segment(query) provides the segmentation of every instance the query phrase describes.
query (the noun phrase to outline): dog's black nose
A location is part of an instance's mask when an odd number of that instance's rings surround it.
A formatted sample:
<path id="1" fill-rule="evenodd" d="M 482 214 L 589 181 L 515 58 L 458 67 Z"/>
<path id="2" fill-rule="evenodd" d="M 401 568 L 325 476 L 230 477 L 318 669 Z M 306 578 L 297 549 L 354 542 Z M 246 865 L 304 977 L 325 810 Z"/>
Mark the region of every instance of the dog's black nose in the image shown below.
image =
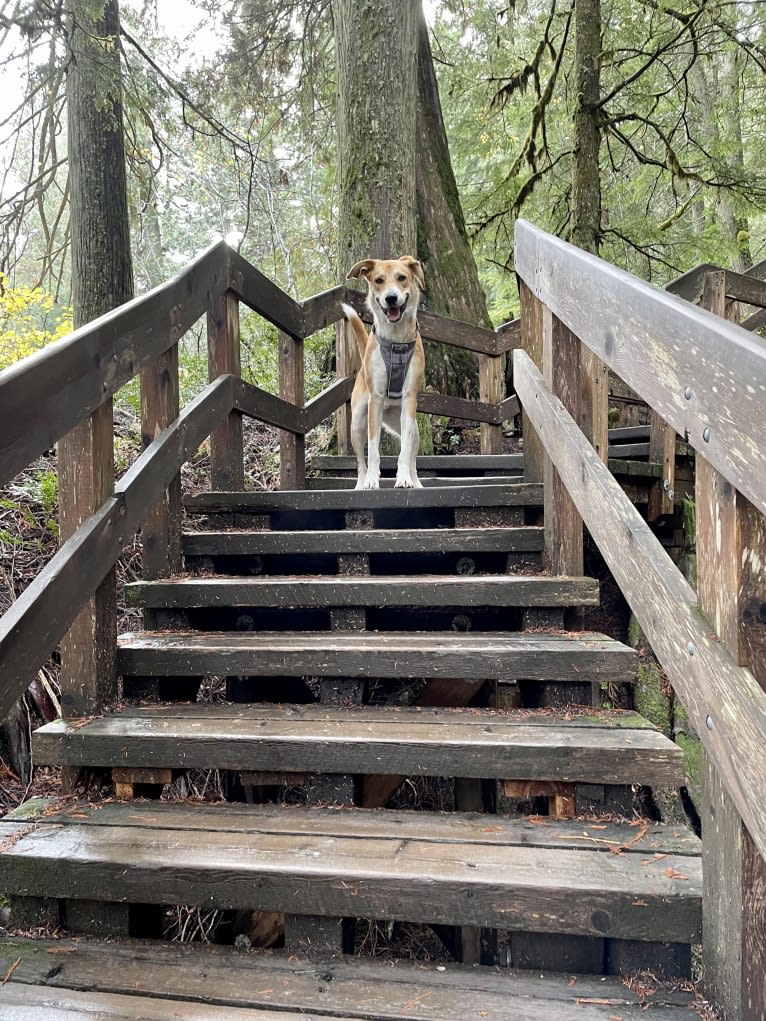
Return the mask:
<path id="1" fill-rule="evenodd" d="M 385 301 L 388 306 L 395 306 L 398 302 L 398 295 L 389 293 L 385 297 Z"/>

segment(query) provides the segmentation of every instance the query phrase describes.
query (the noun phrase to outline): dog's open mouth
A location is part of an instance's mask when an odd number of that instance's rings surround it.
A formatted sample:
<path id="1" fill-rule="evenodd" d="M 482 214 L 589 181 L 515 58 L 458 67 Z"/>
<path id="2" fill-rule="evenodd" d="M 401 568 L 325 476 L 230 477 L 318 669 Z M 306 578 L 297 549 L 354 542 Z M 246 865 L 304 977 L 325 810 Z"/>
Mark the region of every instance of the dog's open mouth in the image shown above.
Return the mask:
<path id="1" fill-rule="evenodd" d="M 408 299 L 407 298 L 402 306 L 394 305 L 386 305 L 383 310 L 389 323 L 397 323 L 402 319 L 403 313 L 406 307 Z"/>

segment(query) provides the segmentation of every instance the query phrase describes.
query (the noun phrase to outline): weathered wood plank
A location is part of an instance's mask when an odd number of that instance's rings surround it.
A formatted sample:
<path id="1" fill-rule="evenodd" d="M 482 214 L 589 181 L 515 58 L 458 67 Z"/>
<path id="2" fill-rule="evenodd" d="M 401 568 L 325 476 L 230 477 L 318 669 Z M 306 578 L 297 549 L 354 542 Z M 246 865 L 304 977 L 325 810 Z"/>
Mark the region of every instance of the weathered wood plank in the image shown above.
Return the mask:
<path id="1" fill-rule="evenodd" d="M 498 424 L 499 406 L 493 403 L 484 403 L 457 397 L 432 393 L 420 392 L 418 396 L 418 411 L 467 421 L 485 423 Z"/>
<path id="2" fill-rule="evenodd" d="M 210 383 L 222 375 L 241 376 L 241 364 L 239 303 L 233 292 L 227 291 L 212 304 L 207 314 L 208 376 Z M 241 414 L 232 411 L 224 422 L 213 431 L 210 438 L 211 458 L 211 487 L 217 490 L 234 490 L 244 488 L 244 473 L 242 419 Z M 180 504 L 177 513 L 180 520 Z"/>
<path id="3" fill-rule="evenodd" d="M 738 302 L 764 308 L 766 307 L 766 282 L 748 274 L 741 274 L 728 269 L 724 271 L 724 288 L 726 298 Z"/>
<path id="4" fill-rule="evenodd" d="M 554 574 L 567 575 L 579 575 L 583 573 L 583 524 L 580 516 L 549 456 L 545 456 L 543 464 L 545 540 L 544 566 Z M 580 358 L 580 342 L 544 305 L 542 313 L 543 355 L 543 372 L 546 384 L 576 421 L 580 421 L 582 380 Z"/>
<path id="5" fill-rule="evenodd" d="M 94 591 L 115 563 L 126 543 L 143 521 L 148 506 L 155 502 L 183 464 L 232 406 L 232 377 L 222 377 L 185 408 L 172 427 L 162 432 L 139 457 L 115 487 L 114 495 L 71 536 L 0 620 L 0 718 L 4 718 L 68 627 L 88 594 Z"/>
<path id="6" fill-rule="evenodd" d="M 682 786 L 684 781 L 682 749 L 653 729 L 615 726 L 606 713 L 583 725 L 562 720 L 543 725 L 526 723 L 524 716 L 477 711 L 367 708 L 357 713 L 327 706 L 321 711 L 297 707 L 268 709 L 259 706 L 237 707 L 234 712 L 220 712 L 214 707 L 205 717 L 180 705 L 141 716 L 117 713 L 87 723 L 58 720 L 35 731 L 33 747 L 37 763 L 75 766 L 300 771 L 316 773 L 367 773 L 577 782 Z"/>
<path id="7" fill-rule="evenodd" d="M 1 888 L 22 895 L 185 904 L 251 910 L 289 911 L 299 905 L 303 914 L 410 919 L 429 923 L 478 925 L 535 931 L 693 942 L 699 938 L 701 872 L 696 858 L 672 854 L 653 862 L 631 848 L 618 856 L 587 850 L 504 844 L 483 840 L 487 816 L 471 816 L 476 831 L 469 842 L 417 838 L 405 828 L 391 838 L 360 837 L 356 828 L 329 838 L 316 833 L 284 834 L 225 829 L 220 825 L 234 806 L 212 806 L 206 829 L 165 827 L 165 806 L 158 802 L 148 809 L 130 804 L 109 805 L 112 823 L 87 826 L 63 812 L 30 826 L 0 820 L 0 834 L 7 843 L 0 857 Z M 358 810 L 326 810 L 339 828 L 355 822 Z M 451 820 L 436 816 L 428 824 L 449 834 Z"/>
<path id="8" fill-rule="evenodd" d="M 303 409 L 303 431 L 308 432 L 347 402 L 350 398 L 354 382 L 353 376 L 346 376 L 337 380 L 306 404 Z"/>
<path id="9" fill-rule="evenodd" d="M 764 513 L 766 506 L 766 346 L 739 327 L 688 304 L 520 220 L 516 226 L 516 269 L 529 288 L 593 351 L 681 435 L 688 434 L 689 443 Z"/>
<path id="10" fill-rule="evenodd" d="M 497 633 L 485 632 L 480 635 L 444 633 L 364 633 L 360 634 L 221 632 L 143 632 L 121 635 L 118 640 L 118 665 L 121 672 L 143 676 L 171 676 L 219 673 L 230 675 L 303 675 L 385 677 L 444 677 L 579 681 L 585 676 L 603 681 L 633 681 L 638 657 L 633 649 L 604 636 L 593 634 Z"/>
<path id="11" fill-rule="evenodd" d="M 281 331 L 279 335 L 279 380 L 280 398 L 297 409 L 297 421 L 304 429 L 304 344 L 302 339 L 297 339 Z M 280 489 L 293 490 L 305 488 L 305 442 L 303 434 L 280 429 Z"/>
<path id="12" fill-rule="evenodd" d="M 242 413 L 261 421 L 299 435 L 303 434 L 302 408 L 282 399 L 240 379 L 234 381 L 234 408 Z"/>
<path id="13" fill-rule="evenodd" d="M 417 459 L 418 471 L 437 471 L 443 475 L 462 473 L 472 477 L 485 472 L 501 474 L 520 474 L 523 469 L 523 454 L 475 455 L 458 455 L 420 455 Z M 312 460 L 312 468 L 317 471 L 329 472 L 356 471 L 356 461 L 354 456 L 334 455 L 317 455 Z M 396 471 L 397 457 L 383 455 L 381 459 L 381 471 Z"/>
<path id="14" fill-rule="evenodd" d="M 158 608 L 205 606 L 304 606 L 331 607 L 354 606 L 448 606 L 459 605 L 486 606 L 550 606 L 597 605 L 599 601 L 598 581 L 587 578 L 509 575 L 505 576 L 468 576 L 418 575 L 412 578 L 404 576 L 347 577 L 340 583 L 337 577 L 314 577 L 310 578 L 269 576 L 257 578 L 222 577 L 195 578 L 172 581 L 135 582 L 125 586 L 126 604 Z"/>
<path id="15" fill-rule="evenodd" d="M 185 1018 L 186 1001 L 224 1006 L 279 1010 L 279 1018 L 289 1021 L 288 1011 L 342 1018 L 359 1014 L 370 1021 L 434 1021 L 465 1021 L 481 1009 L 494 1021 L 570 1021 L 573 1011 L 581 1021 L 604 1021 L 611 1015 L 643 1016 L 645 1008 L 653 1021 L 675 1021 L 686 1017 L 694 994 L 668 988 L 654 988 L 636 993 L 618 979 L 578 976 L 574 986 L 569 975 L 536 975 L 528 972 L 467 968 L 451 964 L 446 970 L 397 960 L 396 966 L 355 958 L 324 960 L 232 953 L 230 948 L 195 945 L 131 942 L 127 945 L 83 940 L 31 941 L 18 938 L 0 940 L 0 969 L 5 975 L 13 964 L 12 987 L 43 986 L 65 997 L 70 989 L 135 995 L 138 985 L 142 994 L 184 1001 L 176 1010 Z"/>
<path id="16" fill-rule="evenodd" d="M 299 303 L 232 249 L 228 249 L 229 278 L 231 289 L 239 299 L 279 329 L 297 338 L 304 337 L 303 311 Z"/>
<path id="17" fill-rule="evenodd" d="M 306 553 L 363 553 L 494 552 L 536 552 L 542 549 L 542 529 L 531 525 L 513 528 L 454 528 L 381 529 L 369 530 L 346 529 L 332 532 L 312 531 L 246 532 L 203 532 L 187 533 L 182 537 L 185 556 L 249 556 Z"/>
<path id="18" fill-rule="evenodd" d="M 521 347 L 541 371 L 543 367 L 543 306 L 523 280 L 519 279 L 519 291 L 521 306 Z M 522 431 L 524 443 L 524 475 L 526 480 L 532 483 L 542 483 L 544 479 L 544 451 L 536 432 L 532 426 L 522 402 Z"/>
<path id="19" fill-rule="evenodd" d="M 480 401 L 496 408 L 496 414 L 499 414 L 499 407 L 503 398 L 504 386 L 503 364 L 501 358 L 479 355 L 479 385 Z M 503 446 L 503 436 L 500 422 L 490 423 L 482 422 L 480 428 L 480 445 L 481 453 L 486 455 L 501 454 Z"/>
<path id="20" fill-rule="evenodd" d="M 347 289 L 345 285 L 339 285 L 305 299 L 300 302 L 303 316 L 303 333 L 304 339 L 337 322 L 343 316 L 339 304 L 346 300 Z"/>
<path id="21" fill-rule="evenodd" d="M 212 246 L 170 281 L 73 332 L 70 336 L 0 372 L 0 483 L 5 482 L 47 449 L 102 404 L 150 362 L 176 343 L 226 287 L 229 273 L 228 246 L 221 242 Z M 32 417 L 29 409 L 37 409 Z"/>
<path id="22" fill-rule="evenodd" d="M 697 609 L 697 597 L 580 432 L 576 424 L 547 389 L 539 373 L 523 352 L 516 352 L 514 369 L 517 389 L 552 459 L 619 585 L 688 712 L 692 725 L 704 744 L 762 854 L 766 853 L 766 818 L 759 808 L 765 779 L 761 750 L 766 742 L 766 695 L 748 669 L 737 667 Z"/>
<path id="23" fill-rule="evenodd" d="M 396 838 L 405 828 L 411 836 L 424 841 L 467 844 L 472 842 L 568 849 L 586 848 L 607 853 L 623 850 L 647 857 L 647 852 L 700 858 L 701 842 L 690 829 L 645 819 L 635 820 L 631 824 L 595 818 L 568 820 L 551 820 L 547 817 L 512 818 L 496 816 L 488 829 L 486 814 L 437 813 L 390 810 L 384 813 L 350 808 L 339 814 L 320 808 L 300 808 L 270 805 L 248 806 L 239 804 L 217 805 L 167 802 L 159 804 L 163 828 L 213 830 L 224 833 L 231 831 L 253 834 L 267 833 L 299 835 L 309 833 L 331 837 L 351 833 L 375 839 Z M 78 825 L 100 827 L 123 823 L 127 806 L 109 802 L 90 805 L 37 797 L 4 818 L 6 822 L 30 823 L 55 817 L 60 823 L 65 816 Z M 133 806 L 136 812 L 129 817 L 136 827 L 155 824 L 159 819 L 143 806 Z"/>
<path id="24" fill-rule="evenodd" d="M 433 489 L 478 486 L 483 487 L 498 480 L 484 475 L 475 477 L 463 476 L 446 476 L 446 477 L 423 475 L 418 478 L 424 488 Z M 323 476 L 306 478 L 306 488 L 313 490 L 354 490 L 356 479 L 349 474 L 339 477 Z M 395 478 L 391 476 L 384 476 L 379 479 L 380 489 L 387 490 L 395 488 Z"/>
<path id="25" fill-rule="evenodd" d="M 521 318 L 502 323 L 496 330 L 497 344 L 497 354 L 503 354 L 507 353 L 521 346 Z"/>
<path id="26" fill-rule="evenodd" d="M 484 485 L 443 488 L 362 490 L 356 491 L 306 491 L 286 492 L 202 493 L 185 498 L 184 505 L 190 513 L 243 512 L 270 513 L 287 510 L 373 510 L 383 508 L 465 507 L 542 506 L 542 485 L 512 482 L 496 484 L 491 483 Z"/>
<path id="27" fill-rule="evenodd" d="M 674 509 L 674 499 L 675 479 L 676 433 L 656 412 L 650 409 L 649 461 L 662 464 L 662 476 L 652 483 L 649 491 L 648 518 L 651 522 L 664 515 L 671 514 Z"/>

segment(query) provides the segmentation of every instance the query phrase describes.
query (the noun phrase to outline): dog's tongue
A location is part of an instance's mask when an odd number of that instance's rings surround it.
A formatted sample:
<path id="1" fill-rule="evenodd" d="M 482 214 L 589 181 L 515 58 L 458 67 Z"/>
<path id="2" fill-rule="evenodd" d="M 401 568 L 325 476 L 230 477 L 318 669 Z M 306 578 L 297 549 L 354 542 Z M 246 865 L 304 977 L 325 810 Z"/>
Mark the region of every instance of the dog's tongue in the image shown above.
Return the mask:
<path id="1" fill-rule="evenodd" d="M 386 308 L 386 313 L 388 321 L 392 323 L 399 321 L 401 318 L 401 308 L 396 306 Z"/>

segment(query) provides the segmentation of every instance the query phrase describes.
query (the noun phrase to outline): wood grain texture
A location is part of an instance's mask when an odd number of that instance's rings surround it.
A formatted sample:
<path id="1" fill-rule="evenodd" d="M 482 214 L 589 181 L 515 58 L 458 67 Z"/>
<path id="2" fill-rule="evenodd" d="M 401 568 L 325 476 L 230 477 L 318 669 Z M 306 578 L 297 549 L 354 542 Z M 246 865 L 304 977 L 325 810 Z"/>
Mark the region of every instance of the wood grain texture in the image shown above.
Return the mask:
<path id="1" fill-rule="evenodd" d="M 297 339 L 281 331 L 279 335 L 279 397 L 298 409 L 298 420 L 302 430 L 304 427 L 304 344 L 302 339 Z M 305 483 L 305 442 L 303 434 L 280 429 L 280 489 L 287 490 L 303 489 Z"/>
<path id="2" fill-rule="evenodd" d="M 521 347 L 537 367 L 542 371 L 543 365 L 543 306 L 523 280 L 519 279 L 519 291 L 521 306 Z M 542 483 L 544 479 L 544 450 L 524 408 L 522 399 L 522 431 L 524 442 L 524 476 L 527 481 L 533 483 Z"/>
<path id="3" fill-rule="evenodd" d="M 761 753 L 766 737 L 766 695 L 749 670 L 737 666 L 722 646 L 697 608 L 697 597 L 580 432 L 577 425 L 545 386 L 541 376 L 524 352 L 516 352 L 514 369 L 517 389 L 586 524 L 690 716 L 691 724 L 702 740 L 762 854 L 766 852 L 766 820 L 759 806 L 765 779 Z"/>
<path id="4" fill-rule="evenodd" d="M 544 565 L 551 573 L 561 575 L 581 575 L 583 571 L 583 529 L 582 520 L 557 471 L 550 458 L 546 455 L 543 462 L 545 540 Z M 582 403 L 581 383 L 580 342 L 544 305 L 542 311 L 543 373 L 546 384 L 576 421 L 580 419 Z"/>
<path id="5" fill-rule="evenodd" d="M 184 507 L 191 513 L 243 512 L 270 513 L 287 510 L 372 510 L 384 508 L 469 507 L 542 506 L 542 485 L 510 482 L 496 485 L 492 481 L 478 486 L 442 488 L 361 490 L 346 492 L 321 491 L 218 493 L 202 493 L 185 498 Z"/>
<path id="6" fill-rule="evenodd" d="M 145 717 L 119 712 L 87 723 L 56 721 L 36 730 L 33 745 L 37 763 L 103 767 L 131 767 L 131 773 L 118 777 L 125 782 L 168 782 L 133 775 L 134 770 L 173 768 L 297 771 L 317 773 L 367 773 L 577 782 L 682 786 L 684 781 L 681 749 L 658 732 L 645 727 L 615 726 L 608 713 L 595 714 L 588 724 L 577 720 L 527 723 L 525 716 L 485 711 L 365 708 L 362 712 L 328 706 L 322 709 L 293 707 L 210 707 L 204 716 L 180 706 L 158 709 Z"/>
<path id="7" fill-rule="evenodd" d="M 26 987 L 47 987 L 48 995 L 64 1006 L 69 990 L 135 995 L 137 982 L 142 990 L 138 1005 L 151 1003 L 150 997 L 168 998 L 182 1018 L 189 1003 L 221 1006 L 232 1011 L 238 1009 L 278 1011 L 278 1018 L 291 1021 L 292 1011 L 310 1017 L 352 1018 L 359 1015 L 371 1021 L 464 1021 L 483 1009 L 493 1021 L 570 1021 L 573 1016 L 584 1021 L 608 1021 L 609 1016 L 641 1017 L 646 1004 L 652 1021 L 685 1021 L 694 994 L 658 988 L 635 994 L 619 979 L 579 976 L 573 986 L 568 975 L 540 975 L 522 971 L 466 968 L 453 964 L 441 972 L 432 965 L 396 961 L 396 965 L 354 958 L 315 961 L 309 958 L 231 953 L 231 948 L 133 941 L 128 945 L 74 940 L 38 941 L 6 938 L 0 942 L 0 968 L 4 974 L 17 962 L 10 986 L 19 997 Z"/>
<path id="8" fill-rule="evenodd" d="M 303 311 L 299 303 L 232 249 L 228 248 L 229 280 L 230 288 L 239 299 L 279 329 L 297 338 L 304 337 Z"/>
<path id="9" fill-rule="evenodd" d="M 673 513 L 675 500 L 669 495 L 675 491 L 676 432 L 655 412 L 650 409 L 649 461 L 662 464 L 662 476 L 652 483 L 649 491 L 648 520 L 653 521 L 662 516 Z"/>
<path id="10" fill-rule="evenodd" d="M 485 403 L 498 408 L 503 398 L 504 384 L 504 376 L 502 359 L 479 355 L 479 388 L 480 400 Z M 501 423 L 492 424 L 482 422 L 480 429 L 480 445 L 481 453 L 485 455 L 502 454 L 503 438 Z"/>
<path id="11" fill-rule="evenodd" d="M 174 477 L 155 503 L 148 510 L 142 526 L 142 564 L 143 576 L 149 578 L 166 577 L 181 570 L 181 474 Z M 178 416 L 180 408 L 178 358 L 178 345 L 174 345 L 146 368 L 141 374 L 141 425 L 142 449 L 146 449 Z"/>
<path id="12" fill-rule="evenodd" d="M 766 347 L 746 331 L 657 289 L 521 220 L 516 223 L 516 268 L 522 279 L 547 306 L 681 435 L 688 434 L 689 443 L 764 513 L 766 506 Z M 710 429 L 708 442 L 702 437 Z"/>
<path id="13" fill-rule="evenodd" d="M 400 919 L 566 933 L 691 942 L 699 939 L 701 875 L 697 858 L 673 854 L 645 865 L 646 853 L 630 848 L 615 856 L 601 851 L 509 844 L 483 840 L 486 816 L 469 817 L 475 829 L 469 840 L 439 839 L 452 831 L 450 818 L 430 817 L 423 823 L 436 831 L 430 840 L 418 836 L 417 812 L 412 825 L 391 837 L 361 837 L 355 824 L 359 810 L 330 811 L 337 834 L 253 832 L 221 826 L 235 806 L 216 806 L 209 812 L 197 813 L 194 827 L 184 807 L 182 828 L 166 826 L 164 805 L 155 803 L 150 807 L 111 804 L 109 824 L 83 825 L 66 811 L 28 827 L 1 820 L 0 835 L 10 843 L 0 857 L 0 881 L 4 889 L 23 895 L 191 904 L 252 910 L 293 911 L 298 904 L 303 914 Z M 625 844 L 635 835 L 635 828 L 625 826 Z M 296 820 L 300 809 L 288 812 Z"/>
<path id="14" fill-rule="evenodd" d="M 336 380 L 336 381 L 307 403 L 303 409 L 303 432 L 308 432 L 345 404 L 350 398 L 353 387 L 354 379 L 350 376 L 345 376 Z"/>
<path id="15" fill-rule="evenodd" d="M 255 675 L 262 674 L 385 677 L 446 677 L 580 681 L 583 675 L 603 681 L 628 682 L 634 679 L 638 658 L 634 649 L 598 634 L 493 633 L 469 634 L 396 632 L 352 634 L 226 632 L 143 632 L 121 635 L 118 640 L 118 667 L 123 673 L 144 676 L 173 676 L 209 673 Z"/>
<path id="16" fill-rule="evenodd" d="M 183 464 L 232 407 L 232 377 L 223 377 L 187 406 L 170 428 L 162 432 L 139 457 L 115 487 L 114 496 L 105 501 L 97 512 L 81 525 L 4 615 L 0 621 L 0 717 L 4 717 L 65 632 L 86 598 L 101 582 L 114 565 L 124 546 L 143 521 L 147 507 L 156 501 Z"/>
<path id="17" fill-rule="evenodd" d="M 186 556 L 250 556 L 303 553 L 416 553 L 439 552 L 536 552 L 542 549 L 542 529 L 534 526 L 522 526 L 514 528 L 435 528 L 362 530 L 350 529 L 328 532 L 310 530 L 269 532 L 202 532 L 186 533 L 183 537 L 183 548 Z"/>
<path id="18" fill-rule="evenodd" d="M 302 409 L 291 403 L 239 378 L 234 383 L 234 407 L 240 412 L 258 420 L 298 435 L 303 435 L 303 424 Z"/>
<path id="19" fill-rule="evenodd" d="M 227 291 L 214 301 L 207 314 L 208 378 L 211 383 L 221 375 L 241 376 L 239 303 L 232 291 Z M 210 437 L 211 457 L 211 487 L 217 490 L 234 490 L 244 488 L 244 474 L 242 420 L 241 414 L 232 411 L 224 422 L 214 430 Z"/>
<path id="20" fill-rule="evenodd" d="M 341 581 L 336 577 L 315 577 L 309 578 L 268 576 L 247 579 L 221 576 L 167 581 L 135 582 L 125 586 L 126 605 L 153 607 L 233 606 L 266 607 L 437 606 L 552 606 L 599 605 L 598 581 L 587 578 L 510 575 L 506 576 L 463 576 L 449 577 L 441 575 L 389 576 L 378 575 L 374 577 L 348 577 Z"/>

